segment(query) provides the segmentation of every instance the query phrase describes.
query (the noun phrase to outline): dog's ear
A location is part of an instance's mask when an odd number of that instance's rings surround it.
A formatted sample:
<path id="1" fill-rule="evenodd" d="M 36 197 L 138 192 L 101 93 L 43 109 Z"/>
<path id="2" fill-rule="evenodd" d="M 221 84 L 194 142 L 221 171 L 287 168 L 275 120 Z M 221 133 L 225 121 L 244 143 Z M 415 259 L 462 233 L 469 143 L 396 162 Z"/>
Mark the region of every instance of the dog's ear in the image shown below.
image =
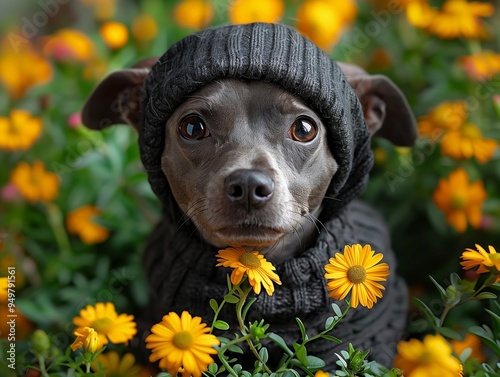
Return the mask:
<path id="1" fill-rule="evenodd" d="M 123 124 L 128 123 L 137 129 L 139 120 L 140 104 L 143 93 L 143 86 L 152 66 L 157 62 L 158 57 L 153 57 L 141 61 L 135 64 L 132 68 L 119 70 L 110 74 L 102 80 L 89 96 L 82 110 L 82 123 L 87 127 L 96 130 L 100 130 L 114 124 Z"/>
<path id="2" fill-rule="evenodd" d="M 405 97 L 399 88 L 388 78 L 382 75 L 371 75 L 359 67 L 351 64 L 343 63 L 338 63 L 346 77 L 358 96 L 362 105 L 365 118 L 371 134 L 385 138 L 389 140 L 394 144 L 398 146 L 409 146 L 413 145 L 417 137 L 417 129 L 416 120 L 409 106 Z"/>

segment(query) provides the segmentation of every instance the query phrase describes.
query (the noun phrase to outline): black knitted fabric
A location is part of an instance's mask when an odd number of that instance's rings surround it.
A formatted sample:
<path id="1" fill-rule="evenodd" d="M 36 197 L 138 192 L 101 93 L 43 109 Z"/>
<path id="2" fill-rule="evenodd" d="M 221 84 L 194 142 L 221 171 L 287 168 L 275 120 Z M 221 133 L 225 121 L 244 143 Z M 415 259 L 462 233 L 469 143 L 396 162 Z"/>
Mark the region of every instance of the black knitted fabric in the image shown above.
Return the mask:
<path id="1" fill-rule="evenodd" d="M 205 30 L 187 37 L 176 43 L 162 56 L 152 70 L 146 83 L 146 93 L 142 105 L 142 119 L 139 138 L 141 157 L 148 174 L 151 186 L 162 202 L 167 216 L 178 216 L 167 181 L 161 169 L 161 156 L 163 152 L 166 121 L 178 105 L 184 101 L 185 97 L 205 85 L 220 79 L 233 78 L 248 80 L 260 80 L 276 84 L 301 98 L 320 115 L 328 131 L 330 148 L 339 168 L 332 181 L 327 195 L 338 200 L 326 202 L 323 215 L 326 219 L 352 200 L 364 189 L 373 162 L 369 135 L 358 98 L 337 64 L 325 53 L 290 27 L 277 24 L 255 23 L 243 25 L 231 25 Z"/>
<path id="2" fill-rule="evenodd" d="M 325 319 L 332 313 L 324 276 L 324 264 L 347 244 L 370 243 L 375 251 L 383 253 L 393 272 L 387 282 L 384 297 L 372 310 L 362 308 L 354 309 L 335 331 L 334 335 L 357 346 L 372 349 L 373 358 L 390 366 L 395 352 L 395 345 L 402 332 L 406 310 L 405 286 L 395 275 L 395 262 L 385 225 L 375 212 L 352 200 L 364 189 L 373 160 L 368 132 L 359 101 L 337 64 L 311 42 L 286 25 L 257 23 L 244 25 L 234 25 L 208 29 L 187 37 L 172 46 L 152 69 L 146 84 L 139 129 L 140 152 L 151 186 L 163 205 L 163 218 L 148 241 L 144 259 L 152 295 L 151 308 L 152 321 L 158 321 L 168 312 L 186 310 L 209 321 L 212 314 L 208 304 L 210 298 L 221 299 L 226 292 L 226 270 L 215 267 L 217 250 L 202 240 L 191 223 L 184 221 L 182 212 L 174 201 L 167 181 L 161 169 L 161 156 L 164 151 L 165 126 L 168 118 L 185 97 L 207 84 L 222 79 L 261 80 L 275 84 L 300 97 L 320 116 L 327 129 L 329 146 L 338 166 L 323 203 L 321 231 L 314 247 L 276 267 L 283 285 L 277 287 L 273 296 L 260 295 L 249 315 L 254 319 L 264 318 L 271 326 L 271 330 L 281 335 L 288 341 L 298 341 L 299 334 L 294 317 L 301 317 L 312 336 L 323 328 Z M 310 354 L 324 358 L 332 369 L 339 349 L 346 349 L 346 345 L 336 346 L 321 341 L 310 345 Z M 270 349 L 270 355 L 278 355 L 278 349 Z"/>

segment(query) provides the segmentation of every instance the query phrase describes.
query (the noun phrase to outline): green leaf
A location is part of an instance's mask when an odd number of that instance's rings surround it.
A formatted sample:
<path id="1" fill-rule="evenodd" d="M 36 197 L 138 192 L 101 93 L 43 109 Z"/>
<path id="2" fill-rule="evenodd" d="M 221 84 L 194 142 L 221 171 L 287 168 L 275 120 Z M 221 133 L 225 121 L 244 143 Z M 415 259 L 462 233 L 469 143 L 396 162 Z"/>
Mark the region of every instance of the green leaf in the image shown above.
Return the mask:
<path id="1" fill-rule="evenodd" d="M 300 345 L 297 343 L 293 343 L 293 347 L 295 351 L 295 354 L 302 365 L 306 367 L 308 366 L 307 351 L 304 345 Z"/>
<path id="2" fill-rule="evenodd" d="M 236 345 L 232 345 L 228 347 L 228 349 L 229 351 L 234 353 L 243 354 L 244 352 L 241 347 L 240 347 Z"/>
<path id="3" fill-rule="evenodd" d="M 333 316 L 332 318 L 331 316 L 327 318 L 325 322 L 325 330 L 330 331 L 331 329 L 330 327 L 332 326 L 335 320 Z"/>
<path id="4" fill-rule="evenodd" d="M 282 374 L 282 377 L 301 377 L 299 373 L 296 371 L 291 369 L 286 371 Z"/>
<path id="5" fill-rule="evenodd" d="M 293 353 L 288 346 L 282 337 L 277 334 L 273 333 L 269 333 L 268 336 L 269 340 L 270 339 L 283 349 L 288 355 L 293 355 Z"/>
<path id="6" fill-rule="evenodd" d="M 300 319 L 301 318 L 296 317 L 295 319 L 299 327 L 301 334 L 303 342 L 304 341 L 308 339 L 308 338 L 305 327 L 303 323 Z"/>
<path id="7" fill-rule="evenodd" d="M 340 339 L 330 335 L 324 334 L 325 335 L 321 335 L 321 338 L 325 339 L 338 344 L 340 344 L 343 342 Z"/>
<path id="8" fill-rule="evenodd" d="M 246 318 L 247 313 L 250 308 L 257 299 L 258 298 L 254 297 L 248 301 L 245 305 L 242 311 L 242 317 L 243 319 Z"/>
<path id="9" fill-rule="evenodd" d="M 444 302 L 446 299 L 446 290 L 431 276 L 429 276 L 429 277 L 432 282 L 436 287 L 437 288 L 442 299 Z"/>
<path id="10" fill-rule="evenodd" d="M 500 315 L 499 315 L 496 313 L 488 309 L 485 309 L 485 311 L 489 313 L 499 324 L 500 322 Z"/>
<path id="11" fill-rule="evenodd" d="M 216 320 L 214 324 L 213 323 L 214 328 L 216 328 L 224 331 L 229 329 L 229 324 L 226 322 L 222 320 Z"/>
<path id="12" fill-rule="evenodd" d="M 497 297 L 498 296 L 493 293 L 489 292 L 482 292 L 474 297 L 478 300 L 487 299 L 496 299 Z"/>
<path id="13" fill-rule="evenodd" d="M 335 303 L 332 303 L 331 306 L 333 311 L 337 317 L 341 318 L 343 315 L 342 311 L 339 306 Z"/>
<path id="14" fill-rule="evenodd" d="M 224 296 L 224 300 L 229 303 L 234 304 L 238 303 L 240 299 L 233 295 L 228 293 Z"/>
<path id="15" fill-rule="evenodd" d="M 308 364 L 307 368 L 310 370 L 315 371 L 316 371 L 322 368 L 326 365 L 325 363 L 322 359 L 315 356 L 307 356 Z"/>
<path id="16" fill-rule="evenodd" d="M 414 299 L 415 303 L 419 308 L 425 316 L 430 323 L 431 321 L 431 323 L 433 327 L 437 327 L 439 324 L 439 319 L 434 315 L 430 309 L 424 302 L 419 299 L 415 297 Z"/>
<path id="17" fill-rule="evenodd" d="M 486 325 L 481 326 L 483 327 L 476 326 L 472 326 L 469 330 L 469 332 L 480 337 L 483 341 L 485 343 L 498 355 L 500 355 L 500 342 L 496 340 L 494 335 L 490 328 Z"/>
<path id="18" fill-rule="evenodd" d="M 261 358 L 262 362 L 266 363 L 267 362 L 269 357 L 267 348 L 266 347 L 262 347 L 259 352 L 259 357 Z"/>
<path id="19" fill-rule="evenodd" d="M 211 300 L 210 298 L 209 304 L 213 311 L 216 312 L 218 311 L 218 304 L 216 300 L 212 298 Z"/>
<path id="20" fill-rule="evenodd" d="M 209 364 L 208 369 L 209 372 L 213 374 L 216 374 L 218 370 L 218 365 L 215 363 L 211 363 L 213 364 Z"/>
<path id="21" fill-rule="evenodd" d="M 456 340 L 461 340 L 462 338 L 459 333 L 458 333 L 450 328 L 446 327 L 438 327 L 436 330 L 442 335 L 448 338 Z"/>

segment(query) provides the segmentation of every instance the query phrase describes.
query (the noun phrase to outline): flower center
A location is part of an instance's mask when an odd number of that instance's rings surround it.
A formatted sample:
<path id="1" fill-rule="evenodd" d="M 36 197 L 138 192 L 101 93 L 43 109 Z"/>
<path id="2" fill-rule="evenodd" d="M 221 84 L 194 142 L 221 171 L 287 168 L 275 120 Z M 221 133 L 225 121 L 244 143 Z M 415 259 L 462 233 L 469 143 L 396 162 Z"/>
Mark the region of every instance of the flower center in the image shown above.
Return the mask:
<path id="1" fill-rule="evenodd" d="M 102 318 L 95 320 L 92 324 L 92 328 L 98 333 L 102 334 L 106 334 L 109 330 L 113 323 L 113 321 L 109 318 Z"/>
<path id="2" fill-rule="evenodd" d="M 424 351 L 423 351 L 419 358 L 419 363 L 424 364 L 428 364 L 432 361 L 434 357 L 432 353 L 426 350 Z"/>
<path id="3" fill-rule="evenodd" d="M 465 195 L 461 194 L 454 194 L 451 200 L 451 204 L 452 208 L 456 210 L 465 208 L 466 203 L 466 199 Z"/>
<path id="4" fill-rule="evenodd" d="M 260 267 L 260 261 L 258 257 L 252 253 L 247 252 L 242 254 L 239 258 L 239 262 L 240 262 L 247 267 L 252 268 L 252 269 Z"/>
<path id="5" fill-rule="evenodd" d="M 193 337 L 190 331 L 180 331 L 175 334 L 172 341 L 175 347 L 176 347 L 180 349 L 186 349 L 190 348 L 193 343 Z"/>
<path id="6" fill-rule="evenodd" d="M 349 268 L 347 272 L 347 276 L 350 281 L 355 284 L 358 284 L 364 282 L 366 277 L 366 269 L 362 266 L 358 265 L 354 265 Z"/>
<path id="7" fill-rule="evenodd" d="M 464 136 L 470 139 L 480 139 L 482 136 L 481 132 L 478 127 L 475 126 L 471 124 L 465 124 L 462 128 L 462 132 Z"/>

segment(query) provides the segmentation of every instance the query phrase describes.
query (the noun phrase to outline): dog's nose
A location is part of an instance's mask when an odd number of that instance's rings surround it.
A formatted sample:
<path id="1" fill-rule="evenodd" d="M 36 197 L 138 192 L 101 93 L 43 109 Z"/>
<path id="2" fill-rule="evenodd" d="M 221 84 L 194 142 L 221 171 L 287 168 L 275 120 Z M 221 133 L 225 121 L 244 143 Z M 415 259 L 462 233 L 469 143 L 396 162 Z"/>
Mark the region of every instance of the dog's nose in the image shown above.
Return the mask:
<path id="1" fill-rule="evenodd" d="M 274 191 L 274 181 L 269 175 L 262 171 L 245 169 L 246 170 L 238 170 L 229 175 L 225 180 L 225 190 L 228 197 L 231 201 L 241 204 L 248 212 L 253 208 L 258 208 L 262 206 L 271 199 Z"/>

